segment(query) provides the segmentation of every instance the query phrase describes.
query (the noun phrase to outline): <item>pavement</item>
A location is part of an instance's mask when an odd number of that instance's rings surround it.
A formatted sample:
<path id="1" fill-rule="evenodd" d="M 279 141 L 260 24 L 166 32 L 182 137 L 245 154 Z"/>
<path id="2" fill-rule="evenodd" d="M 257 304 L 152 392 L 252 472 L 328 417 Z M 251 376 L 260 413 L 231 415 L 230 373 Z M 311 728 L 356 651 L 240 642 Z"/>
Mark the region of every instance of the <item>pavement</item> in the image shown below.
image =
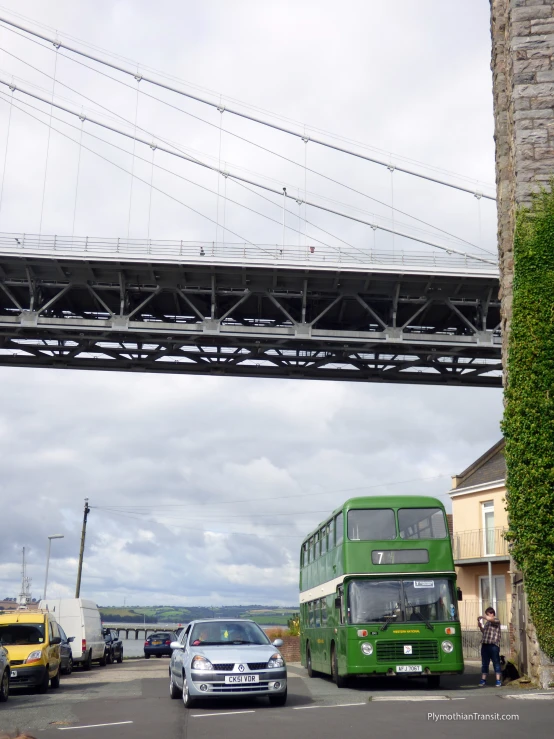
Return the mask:
<path id="1" fill-rule="evenodd" d="M 181 700 L 171 700 L 168 691 L 168 659 L 152 660 L 136 659 L 86 672 L 78 671 L 62 678 L 61 688 L 41 696 L 31 691 L 13 691 L 8 702 L 0 705 L 0 731 L 21 731 L 41 739 L 183 739 L 203 739 L 220 733 L 231 739 L 284 739 L 308 738 L 335 739 L 345 734 L 355 737 L 386 735 L 388 739 L 416 735 L 428 737 L 467 737 L 468 732 L 486 732 L 487 739 L 519 737 L 530 734 L 534 739 L 551 738 L 554 713 L 554 690 L 544 691 L 511 686 L 478 688 L 479 664 L 468 664 L 464 675 L 444 677 L 440 690 L 428 690 L 426 681 L 403 678 L 368 679 L 352 681 L 349 687 L 338 690 L 328 677 L 310 678 L 299 664 L 288 665 L 288 701 L 284 708 L 271 708 L 266 699 L 214 700 L 192 710 L 185 709 Z M 66 738 L 60 732 L 71 732 Z"/>

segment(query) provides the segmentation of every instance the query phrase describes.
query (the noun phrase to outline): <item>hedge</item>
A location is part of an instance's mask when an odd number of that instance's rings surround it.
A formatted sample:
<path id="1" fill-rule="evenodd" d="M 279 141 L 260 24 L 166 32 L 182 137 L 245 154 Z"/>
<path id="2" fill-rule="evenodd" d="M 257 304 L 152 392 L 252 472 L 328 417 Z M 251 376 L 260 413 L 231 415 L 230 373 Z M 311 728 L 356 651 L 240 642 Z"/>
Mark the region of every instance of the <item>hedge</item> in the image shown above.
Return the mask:
<path id="1" fill-rule="evenodd" d="M 517 213 L 514 243 L 513 308 L 507 360 L 507 385 L 505 393 L 505 412 L 502 426 L 506 442 L 508 537 L 512 544 L 511 553 L 524 575 L 530 613 L 541 649 L 554 660 L 554 205 L 554 179 L 550 191 L 544 190 L 533 198 L 531 207 L 522 209 Z"/>

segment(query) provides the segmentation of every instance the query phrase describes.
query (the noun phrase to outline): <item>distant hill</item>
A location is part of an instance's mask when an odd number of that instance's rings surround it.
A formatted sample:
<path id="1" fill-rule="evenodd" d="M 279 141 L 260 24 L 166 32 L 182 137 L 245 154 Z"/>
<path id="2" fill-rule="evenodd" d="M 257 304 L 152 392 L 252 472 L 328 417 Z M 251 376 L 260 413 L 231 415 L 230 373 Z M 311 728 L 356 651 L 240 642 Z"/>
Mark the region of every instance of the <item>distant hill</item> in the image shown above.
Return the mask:
<path id="1" fill-rule="evenodd" d="M 255 605 L 221 606 L 217 607 L 199 606 L 180 607 L 170 606 L 150 606 L 146 607 L 138 606 L 121 607 L 99 606 L 100 613 L 103 621 L 117 623 L 185 623 L 196 619 L 207 618 L 250 618 L 261 624 L 285 626 L 292 615 L 299 611 L 298 607 L 286 607 Z"/>

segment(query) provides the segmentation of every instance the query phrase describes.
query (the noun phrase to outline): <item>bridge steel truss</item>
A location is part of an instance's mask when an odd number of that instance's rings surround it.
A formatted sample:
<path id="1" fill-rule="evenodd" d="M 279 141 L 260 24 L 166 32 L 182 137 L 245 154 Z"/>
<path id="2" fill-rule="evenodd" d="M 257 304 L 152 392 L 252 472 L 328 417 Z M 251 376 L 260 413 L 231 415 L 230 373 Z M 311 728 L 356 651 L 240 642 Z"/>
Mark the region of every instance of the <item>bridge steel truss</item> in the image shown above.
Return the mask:
<path id="1" fill-rule="evenodd" d="M 336 265 L 230 264 L 211 259 L 151 259 L 139 257 L 12 255 L 0 255 L 0 365 L 306 379 L 316 379 L 493 387 L 501 387 L 501 353 L 498 277 L 494 270 L 459 270 L 457 274 L 445 269 Z"/>

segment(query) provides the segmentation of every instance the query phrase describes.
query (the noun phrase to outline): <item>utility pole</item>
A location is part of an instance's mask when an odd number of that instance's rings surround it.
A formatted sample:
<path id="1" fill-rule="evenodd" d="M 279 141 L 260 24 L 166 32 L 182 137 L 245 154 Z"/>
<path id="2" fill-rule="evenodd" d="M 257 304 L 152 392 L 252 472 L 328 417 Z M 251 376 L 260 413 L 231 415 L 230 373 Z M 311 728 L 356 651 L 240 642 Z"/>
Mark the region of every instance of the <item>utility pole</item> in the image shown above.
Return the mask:
<path id="1" fill-rule="evenodd" d="M 78 570 L 77 578 L 76 591 L 75 597 L 78 598 L 80 597 L 80 592 L 82 569 L 83 560 L 85 544 L 86 530 L 87 520 L 88 514 L 90 510 L 88 503 L 89 498 L 85 498 L 82 532 L 80 548 Z"/>

